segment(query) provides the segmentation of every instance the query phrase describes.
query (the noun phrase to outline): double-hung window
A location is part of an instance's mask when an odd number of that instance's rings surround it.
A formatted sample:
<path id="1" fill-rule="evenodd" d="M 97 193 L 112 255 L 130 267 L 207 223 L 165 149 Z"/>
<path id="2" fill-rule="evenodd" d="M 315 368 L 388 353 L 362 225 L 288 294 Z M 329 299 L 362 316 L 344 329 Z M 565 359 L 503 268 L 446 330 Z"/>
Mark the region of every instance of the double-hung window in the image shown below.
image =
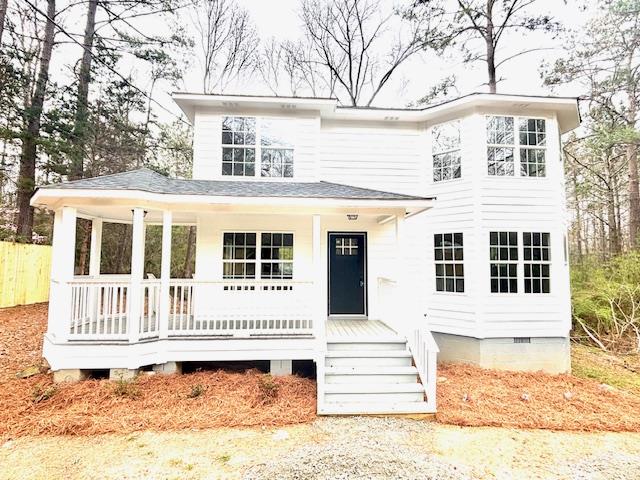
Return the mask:
<path id="1" fill-rule="evenodd" d="M 505 116 L 487 116 L 487 150 L 488 174 L 494 176 L 546 177 L 546 121 L 542 119 Z"/>
<path id="2" fill-rule="evenodd" d="M 293 275 L 293 234 L 289 233 L 261 233 L 261 279 L 291 279 Z"/>
<path id="3" fill-rule="evenodd" d="M 258 271 L 260 279 L 293 279 L 293 255 L 294 235 L 290 233 L 256 232 L 243 233 L 225 232 L 223 236 L 223 279 L 256 279 Z M 259 264 L 259 270 L 255 266 Z"/>
<path id="4" fill-rule="evenodd" d="M 524 289 L 525 293 L 550 293 L 550 234 L 539 232 L 523 232 L 523 240 L 524 282 Z"/>
<path id="5" fill-rule="evenodd" d="M 433 181 L 437 182 L 459 178 L 461 177 L 460 121 L 453 121 L 443 124 L 432 126 L 432 146 L 433 168 Z"/>
<path id="6" fill-rule="evenodd" d="M 518 249 L 518 237 L 517 232 L 490 232 L 490 274 L 491 292 L 496 293 L 517 293 Z"/>
<path id="7" fill-rule="evenodd" d="M 463 233 L 445 233 L 443 234 L 434 234 L 434 257 L 436 280 L 436 291 L 443 292 L 464 292 L 464 272 Z"/>
<path id="8" fill-rule="evenodd" d="M 222 120 L 222 176 L 267 177 L 293 178 L 294 158 L 294 143 L 291 123 L 288 119 L 272 118 L 262 118 L 239 116 L 225 116 Z"/>
<path id="9" fill-rule="evenodd" d="M 293 144 L 288 130 L 289 122 L 278 119 L 261 119 L 260 143 L 261 147 L 261 177 L 293 177 Z"/>
<path id="10" fill-rule="evenodd" d="M 519 118 L 519 125 L 520 163 L 520 170 L 521 176 L 538 177 L 546 177 L 546 129 L 545 120 L 541 119 L 537 119 Z"/>
<path id="11" fill-rule="evenodd" d="M 489 116 L 487 123 L 487 144 L 488 174 L 495 176 L 514 176 L 514 121 L 513 117 L 499 116 Z"/>
<path id="12" fill-rule="evenodd" d="M 256 255 L 257 249 L 255 233 L 224 233 L 223 238 L 223 278 L 228 279 L 251 279 L 255 278 L 256 270 Z"/>
<path id="13" fill-rule="evenodd" d="M 256 131 L 256 123 L 255 118 L 251 117 L 224 117 L 222 124 L 222 175 L 229 176 L 255 176 Z"/>

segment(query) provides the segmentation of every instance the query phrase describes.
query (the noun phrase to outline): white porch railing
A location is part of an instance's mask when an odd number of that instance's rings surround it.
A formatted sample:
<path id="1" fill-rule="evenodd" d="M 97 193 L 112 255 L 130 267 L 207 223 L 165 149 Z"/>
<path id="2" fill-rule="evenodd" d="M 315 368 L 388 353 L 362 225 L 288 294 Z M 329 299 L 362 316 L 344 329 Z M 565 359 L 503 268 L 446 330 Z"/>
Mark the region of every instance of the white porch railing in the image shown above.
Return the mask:
<path id="1" fill-rule="evenodd" d="M 426 387 L 427 403 L 432 411 L 436 412 L 437 353 L 439 349 L 428 326 L 426 317 L 418 314 L 411 306 L 404 302 L 396 281 L 387 278 L 379 277 L 378 282 L 381 320 L 401 335 L 405 336 L 422 384 Z"/>
<path id="2" fill-rule="evenodd" d="M 174 279 L 169 282 L 169 307 L 165 317 L 168 336 L 204 336 L 209 335 L 238 337 L 296 335 L 314 335 L 314 282 L 274 281 L 201 281 L 186 279 Z M 131 319 L 129 308 L 134 291 L 128 279 L 76 278 L 68 284 L 70 294 L 68 338 L 80 340 L 126 340 L 130 338 L 130 329 L 135 327 L 141 340 L 158 337 L 161 331 L 162 314 L 161 309 L 162 301 L 161 282 L 157 279 L 141 281 L 140 288 L 141 304 L 139 318 Z"/>
<path id="3" fill-rule="evenodd" d="M 275 281 L 249 281 L 227 280 L 220 281 L 172 280 L 170 284 L 169 335 L 231 335 L 236 336 L 313 334 L 313 282 Z"/>

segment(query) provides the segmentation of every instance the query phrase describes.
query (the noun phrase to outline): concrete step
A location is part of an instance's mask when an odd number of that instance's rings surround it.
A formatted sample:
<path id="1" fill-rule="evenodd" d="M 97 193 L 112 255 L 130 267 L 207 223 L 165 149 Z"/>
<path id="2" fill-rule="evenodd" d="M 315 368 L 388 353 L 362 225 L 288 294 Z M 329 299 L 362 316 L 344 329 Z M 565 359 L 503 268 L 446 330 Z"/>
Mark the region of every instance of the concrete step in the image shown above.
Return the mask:
<path id="1" fill-rule="evenodd" d="M 339 350 L 337 351 L 328 351 L 325 357 L 325 367 L 332 367 L 355 366 L 369 366 L 373 367 L 380 366 L 412 366 L 412 355 L 406 350 L 363 350 L 359 351 Z"/>
<path id="2" fill-rule="evenodd" d="M 435 413 L 425 402 L 401 402 L 385 403 L 363 402 L 334 402 L 322 406 L 318 413 L 322 415 L 352 415 L 375 414 L 412 414 Z"/>
<path id="3" fill-rule="evenodd" d="M 325 403 L 372 403 L 423 402 L 425 390 L 422 384 L 414 383 L 405 383 L 391 384 L 374 383 L 370 384 L 325 384 L 324 388 L 325 392 Z"/>
<path id="4" fill-rule="evenodd" d="M 379 366 L 375 367 L 367 366 L 341 366 L 339 367 L 327 367 L 325 370 L 325 382 L 329 384 L 341 384 L 366 383 L 370 384 L 377 383 L 416 383 L 418 377 L 418 373 L 416 368 L 412 366 Z"/>

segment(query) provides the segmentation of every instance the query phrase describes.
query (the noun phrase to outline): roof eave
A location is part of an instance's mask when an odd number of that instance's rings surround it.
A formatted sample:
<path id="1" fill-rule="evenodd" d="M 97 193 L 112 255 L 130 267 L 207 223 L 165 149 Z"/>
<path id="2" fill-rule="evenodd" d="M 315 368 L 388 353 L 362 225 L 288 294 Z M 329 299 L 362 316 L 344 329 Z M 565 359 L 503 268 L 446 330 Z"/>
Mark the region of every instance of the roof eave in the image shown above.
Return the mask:
<path id="1" fill-rule="evenodd" d="M 49 188 L 36 190 L 31 200 L 31 205 L 35 207 L 48 208 L 54 208 L 64 200 L 83 201 L 108 200 L 127 200 L 133 202 L 149 202 L 174 205 L 196 204 L 211 205 L 234 205 L 289 206 L 287 205 L 350 208 L 406 208 L 408 212 L 427 209 L 433 206 L 434 198 L 386 199 L 364 198 L 293 197 L 285 196 L 232 196 L 185 194 L 173 194 L 149 192 L 141 190 L 113 190 Z"/>

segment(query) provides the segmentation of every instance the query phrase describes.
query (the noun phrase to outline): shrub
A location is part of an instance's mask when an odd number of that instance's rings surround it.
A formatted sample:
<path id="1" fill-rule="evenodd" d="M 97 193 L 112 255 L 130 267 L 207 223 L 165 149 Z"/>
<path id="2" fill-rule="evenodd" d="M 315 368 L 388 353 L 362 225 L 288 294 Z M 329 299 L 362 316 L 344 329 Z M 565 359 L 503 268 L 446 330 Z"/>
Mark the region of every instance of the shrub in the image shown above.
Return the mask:
<path id="1" fill-rule="evenodd" d="M 40 403 L 45 401 L 49 399 L 57 392 L 57 388 L 55 386 L 51 386 L 44 388 L 40 385 L 36 385 L 33 390 L 32 397 L 33 403 Z"/>
<path id="2" fill-rule="evenodd" d="M 196 398 L 200 396 L 205 392 L 205 388 L 200 384 L 196 384 L 192 386 L 190 391 L 187 395 L 188 398 Z"/>
<path id="3" fill-rule="evenodd" d="M 135 399 L 139 397 L 141 393 L 137 385 L 134 380 L 126 380 L 121 378 L 115 381 L 113 392 L 115 396 L 128 398 Z"/>
<path id="4" fill-rule="evenodd" d="M 275 381 L 272 375 L 268 374 L 264 374 L 259 377 L 258 383 L 260 395 L 260 404 L 268 404 L 273 402 L 277 398 L 279 389 L 279 385 Z"/>
<path id="5" fill-rule="evenodd" d="M 617 257 L 606 263 L 590 261 L 572 267 L 571 280 L 574 329 L 577 332 L 585 332 L 586 337 L 603 349 L 640 351 L 640 254 L 632 252 Z"/>

